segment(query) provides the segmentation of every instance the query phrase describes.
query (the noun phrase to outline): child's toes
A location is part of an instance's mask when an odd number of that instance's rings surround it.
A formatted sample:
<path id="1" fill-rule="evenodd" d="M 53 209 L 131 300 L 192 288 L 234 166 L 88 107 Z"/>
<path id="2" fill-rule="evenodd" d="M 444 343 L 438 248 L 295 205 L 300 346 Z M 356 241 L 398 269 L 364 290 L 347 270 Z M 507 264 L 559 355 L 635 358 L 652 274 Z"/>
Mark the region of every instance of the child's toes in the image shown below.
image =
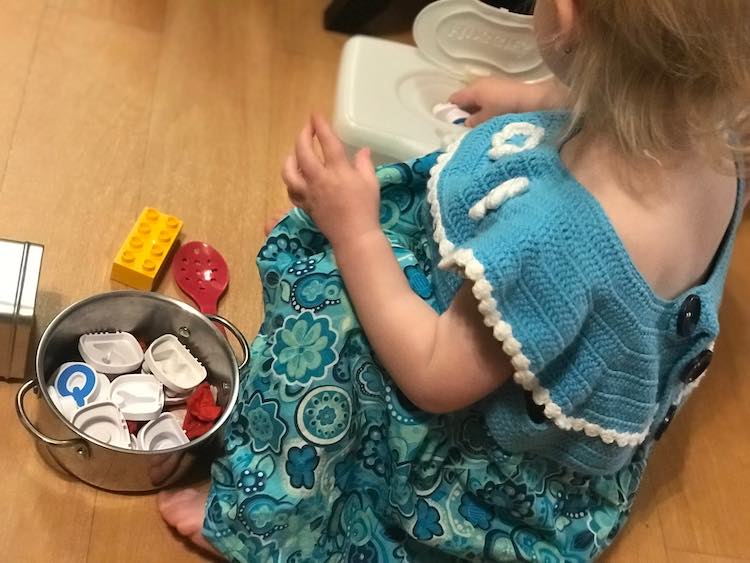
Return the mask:
<path id="1" fill-rule="evenodd" d="M 179 534 L 192 540 L 196 536 L 202 536 L 203 513 L 190 510 L 183 506 L 177 518 L 177 522 L 175 528 Z"/>
<path id="2" fill-rule="evenodd" d="M 165 492 L 159 493 L 157 501 L 159 509 L 163 518 L 170 526 L 174 527 L 183 535 L 190 535 L 195 531 L 196 521 L 198 528 L 202 526 L 203 517 L 206 495 L 202 495 L 197 491 L 193 489 L 183 489 L 172 492 Z"/>
<path id="3" fill-rule="evenodd" d="M 182 536 L 198 547 L 218 558 L 222 557 L 202 534 L 206 500 L 208 492 L 207 488 L 199 490 L 187 488 L 175 491 L 166 491 L 158 494 L 157 503 L 159 510 L 164 520 Z"/>
<path id="4" fill-rule="evenodd" d="M 175 506 L 184 501 L 184 499 L 189 490 L 188 488 L 175 491 L 161 491 L 157 496 L 157 506 L 162 514 L 170 513 Z"/>
<path id="5" fill-rule="evenodd" d="M 212 555 L 217 558 L 221 558 L 221 554 L 209 543 L 203 535 L 201 529 L 190 537 L 190 541 L 194 544 Z"/>

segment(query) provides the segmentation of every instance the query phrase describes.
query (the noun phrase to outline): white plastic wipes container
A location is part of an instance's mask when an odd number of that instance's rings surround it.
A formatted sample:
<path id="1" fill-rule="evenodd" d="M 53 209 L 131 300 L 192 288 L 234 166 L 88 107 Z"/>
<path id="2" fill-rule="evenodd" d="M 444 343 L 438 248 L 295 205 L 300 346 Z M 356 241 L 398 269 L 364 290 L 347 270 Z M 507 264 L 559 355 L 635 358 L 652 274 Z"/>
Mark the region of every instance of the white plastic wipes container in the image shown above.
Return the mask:
<path id="1" fill-rule="evenodd" d="M 334 127 L 352 153 L 360 147 L 371 147 L 375 164 L 413 159 L 441 148 L 466 129 L 462 125 L 453 123 L 432 112 L 436 105 L 447 103 L 450 95 L 474 79 L 482 76 L 499 75 L 529 82 L 545 80 L 552 76 L 536 46 L 531 16 L 519 14 L 493 7 L 476 0 L 441 0 L 428 4 L 415 19 L 413 30 L 416 47 L 377 38 L 357 36 L 347 41 L 341 57 L 334 114 Z"/>

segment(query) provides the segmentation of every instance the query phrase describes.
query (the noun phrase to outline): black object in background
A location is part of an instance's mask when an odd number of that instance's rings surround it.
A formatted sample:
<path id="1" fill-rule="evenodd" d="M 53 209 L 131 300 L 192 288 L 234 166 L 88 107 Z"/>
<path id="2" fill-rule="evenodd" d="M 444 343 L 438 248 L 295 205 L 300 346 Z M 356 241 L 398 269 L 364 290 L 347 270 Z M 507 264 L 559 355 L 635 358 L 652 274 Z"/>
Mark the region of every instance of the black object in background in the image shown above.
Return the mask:
<path id="1" fill-rule="evenodd" d="M 531 15 L 533 11 L 534 0 L 479 0 L 484 3 L 495 7 L 508 9 L 509 11 L 527 15 Z"/>
<path id="2" fill-rule="evenodd" d="M 366 24 L 385 10 L 390 5 L 390 0 L 332 0 L 325 12 L 324 21 L 326 29 L 347 33 L 356 33 Z M 498 8 L 505 8 L 511 11 L 524 14 L 530 14 L 533 8 L 533 0 L 480 0 L 485 3 Z"/>

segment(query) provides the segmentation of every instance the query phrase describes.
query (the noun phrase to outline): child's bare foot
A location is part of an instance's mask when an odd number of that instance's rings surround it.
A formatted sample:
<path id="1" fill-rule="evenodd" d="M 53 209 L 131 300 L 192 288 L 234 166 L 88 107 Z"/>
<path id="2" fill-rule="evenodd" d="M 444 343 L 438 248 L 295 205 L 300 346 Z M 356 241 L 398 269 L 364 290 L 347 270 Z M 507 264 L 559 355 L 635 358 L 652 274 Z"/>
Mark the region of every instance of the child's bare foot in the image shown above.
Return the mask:
<path id="1" fill-rule="evenodd" d="M 267 220 L 265 224 L 264 231 L 265 236 L 268 236 L 278 223 L 281 221 L 288 211 L 280 211 L 275 213 L 271 218 Z"/>
<path id="2" fill-rule="evenodd" d="M 159 493 L 157 501 L 158 507 L 164 520 L 182 536 L 199 548 L 218 558 L 222 558 L 220 554 L 205 538 L 202 534 L 206 500 L 208 495 L 208 484 L 198 489 L 189 488 L 172 491 L 166 491 Z"/>

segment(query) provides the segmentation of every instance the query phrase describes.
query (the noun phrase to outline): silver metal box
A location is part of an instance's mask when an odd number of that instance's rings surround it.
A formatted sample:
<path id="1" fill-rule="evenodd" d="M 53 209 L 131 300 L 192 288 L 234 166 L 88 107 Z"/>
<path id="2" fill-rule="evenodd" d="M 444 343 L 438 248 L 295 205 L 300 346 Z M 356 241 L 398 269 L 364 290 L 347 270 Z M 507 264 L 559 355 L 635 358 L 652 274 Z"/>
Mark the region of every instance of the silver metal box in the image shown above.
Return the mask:
<path id="1" fill-rule="evenodd" d="M 34 322 L 35 305 L 43 252 L 43 247 L 37 244 L 4 240 L 0 239 L 0 378 L 13 379 L 23 379 L 26 375 L 26 367 L 30 352 L 29 348 Z"/>

